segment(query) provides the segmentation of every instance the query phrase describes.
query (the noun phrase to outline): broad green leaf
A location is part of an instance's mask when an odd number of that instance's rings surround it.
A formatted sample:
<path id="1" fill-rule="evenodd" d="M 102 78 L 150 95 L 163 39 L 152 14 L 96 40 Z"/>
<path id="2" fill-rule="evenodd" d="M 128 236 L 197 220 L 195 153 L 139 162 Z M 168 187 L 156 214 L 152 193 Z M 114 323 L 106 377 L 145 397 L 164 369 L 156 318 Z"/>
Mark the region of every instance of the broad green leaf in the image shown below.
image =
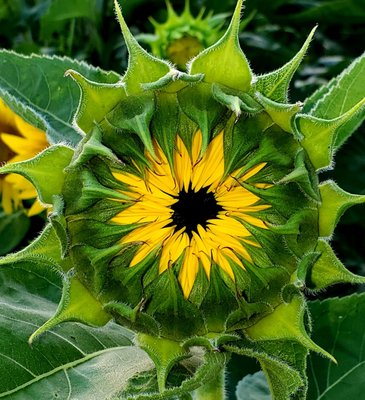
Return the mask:
<path id="1" fill-rule="evenodd" d="M 43 278 L 38 275 L 4 268 L 0 273 L 0 390 L 0 397 L 13 400 L 36 399 L 44 400 L 53 398 L 87 400 L 101 400 L 113 398 L 127 386 L 127 381 L 136 373 L 151 369 L 154 365 L 143 351 L 132 345 L 132 333 L 112 322 L 103 328 L 95 329 L 75 323 L 70 323 L 57 327 L 29 346 L 27 341 L 32 332 L 54 313 L 60 293 L 60 281 L 54 276 L 49 274 Z"/>
<path id="2" fill-rule="evenodd" d="M 270 390 L 265 376 L 263 372 L 261 371 L 252 374 L 246 375 L 238 384 L 236 390 L 236 400 L 271 400 Z"/>
<path id="3" fill-rule="evenodd" d="M 327 86 L 320 88 L 318 92 L 322 97 L 316 96 L 317 101 L 310 110 L 310 114 L 321 119 L 334 119 L 344 114 L 365 98 L 365 52 L 361 56 L 354 60 L 352 64 L 339 75 L 329 82 Z M 334 148 L 338 149 L 357 128 L 361 124 L 365 117 L 365 107 L 363 106 L 357 113 L 353 115 L 351 119 L 338 130 L 334 142 Z M 307 101 L 313 102 L 314 95 Z"/>
<path id="4" fill-rule="evenodd" d="M 341 298 L 334 298 L 323 301 L 315 301 L 310 303 L 310 308 L 313 320 L 313 330 L 312 337 L 318 344 L 332 353 L 338 362 L 337 366 L 325 359 L 315 354 L 311 354 L 308 365 L 308 373 L 309 383 L 308 400 L 334 400 L 363 399 L 365 389 L 365 346 L 365 322 L 364 318 L 365 308 L 365 292 Z"/>
<path id="5" fill-rule="evenodd" d="M 46 130 L 50 143 L 66 142 L 73 145 L 77 144 L 81 137 L 72 124 L 74 115 L 78 105 L 80 96 L 79 87 L 70 79 L 64 78 L 64 72 L 71 68 L 89 79 L 103 83 L 115 83 L 121 78 L 114 72 L 105 72 L 97 68 L 92 67 L 85 63 L 62 57 L 51 57 L 34 55 L 26 56 L 5 50 L 0 50 L 0 89 L 7 92 L 35 112 L 43 122 L 39 127 Z M 28 111 L 20 116 L 31 123 L 34 122 L 34 115 L 30 117 Z"/>
<path id="6" fill-rule="evenodd" d="M 23 210 L 10 214 L 7 214 L 0 210 L 0 255 L 3 255 L 7 253 L 12 250 L 19 244 L 26 234 L 29 228 L 30 223 L 29 219 L 26 215 Z"/>

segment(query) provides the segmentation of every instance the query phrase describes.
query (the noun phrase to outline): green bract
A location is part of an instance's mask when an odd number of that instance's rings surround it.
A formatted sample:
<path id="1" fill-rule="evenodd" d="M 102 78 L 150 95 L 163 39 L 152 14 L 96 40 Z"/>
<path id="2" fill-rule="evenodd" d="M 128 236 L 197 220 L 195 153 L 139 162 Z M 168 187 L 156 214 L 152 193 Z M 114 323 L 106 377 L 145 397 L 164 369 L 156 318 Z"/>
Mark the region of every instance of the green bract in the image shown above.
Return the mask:
<path id="1" fill-rule="evenodd" d="M 333 252 L 329 242 L 339 218 L 348 207 L 365 201 L 365 197 L 346 193 L 331 181 L 319 183 L 318 173 L 332 165 L 334 152 L 352 132 L 342 127 L 357 125 L 363 116 L 365 99 L 359 98 L 342 105 L 335 115 L 326 116 L 324 111 L 347 75 L 340 76 L 325 97 L 314 96 L 305 104 L 288 104 L 288 86 L 309 45 L 314 29 L 296 56 L 280 69 L 262 76 L 255 76 L 239 46 L 238 34 L 242 4 L 239 0 L 231 22 L 223 37 L 190 61 L 186 73 L 146 53 L 131 35 L 116 2 L 116 11 L 129 52 L 129 67 L 118 83 L 95 83 L 73 70 L 65 72 L 80 86 L 81 98 L 73 124 L 84 137 L 75 150 L 60 144 L 52 146 L 31 160 L 3 166 L 1 172 L 22 174 L 36 186 L 41 201 L 51 208 L 49 223 L 39 238 L 24 250 L 1 259 L 2 265 L 28 262 L 38 273 L 51 268 L 63 277 L 63 294 L 57 313 L 31 336 L 30 341 L 60 322 L 76 321 L 95 326 L 104 325 L 111 319 L 137 333 L 138 344 L 148 353 L 156 365 L 159 393 L 150 394 L 151 398 L 164 398 L 193 390 L 206 383 L 197 393 L 202 398 L 219 399 L 222 395 L 217 377 L 233 352 L 258 359 L 266 375 L 275 399 L 306 398 L 305 356 L 312 350 L 334 359 L 309 338 L 310 320 L 304 294 L 305 290 L 318 291 L 338 282 L 363 283 L 365 279 L 348 272 Z M 196 345 L 205 349 L 204 359 L 180 389 L 168 382 L 168 373 L 182 360 L 190 358 Z"/>

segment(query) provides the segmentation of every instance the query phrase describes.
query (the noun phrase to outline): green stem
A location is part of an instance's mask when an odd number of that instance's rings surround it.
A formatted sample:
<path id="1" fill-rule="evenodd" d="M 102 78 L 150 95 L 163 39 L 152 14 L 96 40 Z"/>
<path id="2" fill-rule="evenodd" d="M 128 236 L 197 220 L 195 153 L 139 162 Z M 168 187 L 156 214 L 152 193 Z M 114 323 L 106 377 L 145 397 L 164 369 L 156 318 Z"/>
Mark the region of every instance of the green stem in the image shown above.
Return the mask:
<path id="1" fill-rule="evenodd" d="M 194 400 L 225 400 L 225 368 L 223 367 L 218 376 L 213 380 L 202 386 L 194 392 Z"/>

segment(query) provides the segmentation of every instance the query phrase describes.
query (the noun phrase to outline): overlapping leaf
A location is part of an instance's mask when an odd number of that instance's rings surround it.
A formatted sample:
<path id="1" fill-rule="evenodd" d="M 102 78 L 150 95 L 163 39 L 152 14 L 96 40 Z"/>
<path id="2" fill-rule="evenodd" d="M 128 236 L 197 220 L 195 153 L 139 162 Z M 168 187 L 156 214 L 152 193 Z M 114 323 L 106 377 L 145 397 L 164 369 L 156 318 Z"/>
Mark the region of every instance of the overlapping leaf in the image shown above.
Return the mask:
<path id="1" fill-rule="evenodd" d="M 48 138 L 51 143 L 66 142 L 74 145 L 82 138 L 72 125 L 73 117 L 77 108 L 80 96 L 79 88 L 72 80 L 64 77 L 65 70 L 73 69 L 81 73 L 89 79 L 104 83 L 115 83 L 120 79 L 116 73 L 103 71 L 87 64 L 66 58 L 41 56 L 33 55 L 29 57 L 4 50 L 0 50 L 0 90 L 7 92 L 19 101 L 33 110 L 43 122 L 42 128 L 47 130 Z M 33 122 L 35 114 L 29 116 L 25 107 L 20 115 L 27 121 Z"/>

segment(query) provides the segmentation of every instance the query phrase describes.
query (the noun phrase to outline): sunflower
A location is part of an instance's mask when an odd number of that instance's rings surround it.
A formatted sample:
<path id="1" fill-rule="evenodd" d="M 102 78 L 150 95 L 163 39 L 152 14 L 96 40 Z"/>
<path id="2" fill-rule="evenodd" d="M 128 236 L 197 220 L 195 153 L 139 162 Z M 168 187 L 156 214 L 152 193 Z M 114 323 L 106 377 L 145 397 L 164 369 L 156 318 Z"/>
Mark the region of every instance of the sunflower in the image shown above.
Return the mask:
<path id="1" fill-rule="evenodd" d="M 231 265 L 233 263 L 245 271 L 244 260 L 253 262 L 245 244 L 261 247 L 243 223 L 246 222 L 262 229 L 268 229 L 261 219 L 254 216 L 255 212 L 267 209 L 269 205 L 261 204 L 261 199 L 241 185 L 265 167 L 266 163 L 261 163 L 245 172 L 243 168 L 233 171 L 228 177 L 224 177 L 223 132 L 219 133 L 210 143 L 205 153 L 201 156 L 202 136 L 199 130 L 194 136 L 191 156 L 181 138 L 177 136 L 173 167 L 170 165 L 159 145 L 155 143 L 156 158 L 147 153 L 150 165 L 143 178 L 129 173 L 114 173 L 115 178 L 129 187 L 124 193 L 130 200 L 131 205 L 113 218 L 112 222 L 125 225 L 132 224 L 142 224 L 122 239 L 122 244 L 138 242 L 142 243 L 131 262 L 131 268 L 146 258 L 149 254 L 160 250 L 159 273 L 162 273 L 182 257 L 182 266 L 179 273 L 179 279 L 185 298 L 188 298 L 195 281 L 201 263 L 209 279 L 212 263 L 216 263 L 234 281 L 235 277 Z M 267 184 L 255 184 L 264 188 Z"/>
<path id="2" fill-rule="evenodd" d="M 130 55 L 128 68 L 120 82 L 113 84 L 94 83 L 76 71 L 66 71 L 81 88 L 80 102 L 73 122 L 85 135 L 75 150 L 63 145 L 52 146 L 28 163 L 13 164 L 11 170 L 32 178 L 52 171 L 52 181 L 37 180 L 38 194 L 54 211 L 49 217 L 50 222 L 38 239 L 22 252 L 0 260 L 0 265 L 29 259 L 37 272 L 57 268 L 64 281 L 63 296 L 55 315 L 33 334 L 30 340 L 61 322 L 74 321 L 100 326 L 112 319 L 137 332 L 137 341 L 155 363 L 159 392 L 165 391 L 168 375 L 172 367 L 188 355 L 189 346 L 204 346 L 208 357 L 223 356 L 213 373 L 223 369 L 232 352 L 258 359 L 274 390 L 278 387 L 285 399 L 306 393 L 305 360 L 310 350 L 332 357 L 311 340 L 306 330 L 309 320 L 305 294 L 307 290 L 318 291 L 338 282 L 364 283 L 365 279 L 349 272 L 336 257 L 328 241 L 343 211 L 364 201 L 364 197 L 346 193 L 332 181 L 320 182 L 320 172 L 331 165 L 339 129 L 353 119 L 365 103 L 364 98 L 335 119 L 324 119 L 308 113 L 308 105 L 288 104 L 288 85 L 309 45 L 314 29 L 297 55 L 281 69 L 256 77 L 238 43 L 242 0 L 238 0 L 230 25 L 221 39 L 195 57 L 183 73 L 168 62 L 152 56 L 142 49 L 127 27 L 117 1 L 116 11 Z M 26 141 L 17 134 L 9 144 L 9 150 L 19 150 L 14 139 Z M 203 387 L 204 398 L 223 399 L 223 390 L 206 398 Z M 288 375 L 296 383 L 288 390 Z M 201 368 L 211 363 L 207 357 Z M 318 101 L 318 93 L 310 101 Z"/>
<path id="3" fill-rule="evenodd" d="M 44 132 L 28 123 L 7 106 L 4 101 L 0 98 L 0 163 L 10 163 L 22 161 L 32 158 L 50 145 Z M 27 212 L 28 216 L 33 216 L 45 210 L 37 198 L 37 192 L 33 185 L 26 179 L 20 175 L 11 173 L 0 177 L 0 192 L 2 195 L 2 200 L 1 204 L 5 213 L 9 214 L 22 207 L 23 207 L 23 200 L 34 200 L 31 206 Z"/>
<path id="4" fill-rule="evenodd" d="M 182 69 L 186 69 L 186 63 L 206 48 L 215 43 L 224 33 L 222 27 L 226 18 L 227 14 L 218 14 L 213 16 L 213 11 L 204 15 L 206 9 L 202 8 L 199 14 L 195 18 L 191 13 L 189 0 L 187 0 L 183 11 L 179 16 L 175 11 L 169 1 L 167 3 L 167 20 L 161 24 L 151 17 L 150 20 L 155 30 L 153 34 L 143 35 L 139 35 L 138 39 L 142 42 L 146 42 L 150 45 L 152 54 L 159 57 L 168 59 Z"/>

